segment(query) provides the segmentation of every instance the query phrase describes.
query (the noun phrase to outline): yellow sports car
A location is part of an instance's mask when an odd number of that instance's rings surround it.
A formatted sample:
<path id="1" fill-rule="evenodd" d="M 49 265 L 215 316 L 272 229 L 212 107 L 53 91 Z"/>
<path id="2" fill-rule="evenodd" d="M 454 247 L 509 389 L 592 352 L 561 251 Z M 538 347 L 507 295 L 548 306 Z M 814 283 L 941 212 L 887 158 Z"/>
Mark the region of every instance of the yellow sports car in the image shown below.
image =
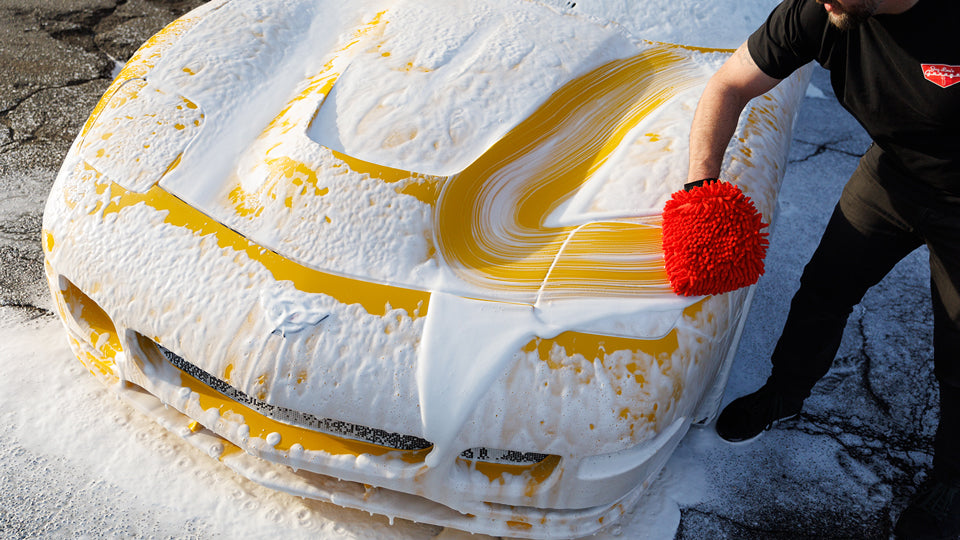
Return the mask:
<path id="1" fill-rule="evenodd" d="M 635 37 L 616 10 L 509 0 L 470 1 L 214 0 L 171 24 L 141 47 L 110 86 L 72 146 L 49 198 L 42 229 L 48 279 L 74 351 L 90 371 L 132 404 L 237 472 L 274 488 L 344 506 L 481 533 L 534 538 L 564 538 L 593 533 L 630 509 L 693 422 L 709 421 L 716 410 L 753 288 L 703 298 L 674 295 L 665 276 L 660 238 L 662 205 L 685 181 L 689 121 L 705 82 L 731 52 Z M 747 106 L 723 174 L 751 197 L 766 221 L 772 220 L 795 111 L 807 83 L 802 73 Z"/>

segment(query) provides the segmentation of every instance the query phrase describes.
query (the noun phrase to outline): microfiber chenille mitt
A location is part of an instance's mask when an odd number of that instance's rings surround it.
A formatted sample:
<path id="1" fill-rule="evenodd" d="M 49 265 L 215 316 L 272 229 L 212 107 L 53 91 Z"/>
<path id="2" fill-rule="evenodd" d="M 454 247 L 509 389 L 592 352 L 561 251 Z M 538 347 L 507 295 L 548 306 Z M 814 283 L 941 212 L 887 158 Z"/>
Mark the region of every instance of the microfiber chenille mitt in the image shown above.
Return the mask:
<path id="1" fill-rule="evenodd" d="M 751 200 L 735 185 L 721 181 L 712 181 L 689 189 L 676 192 L 665 205 L 662 216 L 662 243 L 665 260 L 665 270 L 675 293 L 686 296 L 714 295 L 738 289 L 755 283 L 764 272 L 764 259 L 769 242 L 765 230 L 767 226 Z"/>

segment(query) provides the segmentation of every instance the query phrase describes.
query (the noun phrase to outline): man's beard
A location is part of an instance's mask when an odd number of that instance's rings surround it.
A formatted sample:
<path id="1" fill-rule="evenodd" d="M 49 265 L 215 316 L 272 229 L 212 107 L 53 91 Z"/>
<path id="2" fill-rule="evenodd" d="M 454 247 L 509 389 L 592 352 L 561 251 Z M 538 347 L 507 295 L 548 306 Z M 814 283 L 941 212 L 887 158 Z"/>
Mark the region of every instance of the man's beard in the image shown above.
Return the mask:
<path id="1" fill-rule="evenodd" d="M 863 23 L 873 15 L 879 6 L 880 0 L 865 0 L 862 5 L 851 7 L 846 7 L 829 1 L 817 0 L 821 4 L 827 3 L 831 5 L 832 11 L 828 12 L 828 18 L 831 24 L 841 30 L 848 30 L 856 27 Z"/>

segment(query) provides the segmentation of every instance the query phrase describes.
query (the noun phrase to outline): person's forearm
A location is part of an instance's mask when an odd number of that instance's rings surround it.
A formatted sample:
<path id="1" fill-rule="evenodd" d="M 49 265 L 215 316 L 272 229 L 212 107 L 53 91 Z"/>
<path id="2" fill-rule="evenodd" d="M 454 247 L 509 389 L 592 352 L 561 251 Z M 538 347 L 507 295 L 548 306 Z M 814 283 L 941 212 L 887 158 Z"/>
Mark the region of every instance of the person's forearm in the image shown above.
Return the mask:
<path id="1" fill-rule="evenodd" d="M 688 182 L 719 177 L 725 151 L 735 131 L 741 112 L 751 99 L 772 89 L 780 81 L 765 74 L 752 59 L 747 43 L 743 43 L 708 82 L 696 110 L 691 128 Z"/>
<path id="2" fill-rule="evenodd" d="M 742 97 L 736 92 L 714 78 L 708 84 L 697 107 L 691 127 L 688 182 L 709 178 L 719 177 L 725 151 L 734 133 L 741 113 L 749 99 Z"/>

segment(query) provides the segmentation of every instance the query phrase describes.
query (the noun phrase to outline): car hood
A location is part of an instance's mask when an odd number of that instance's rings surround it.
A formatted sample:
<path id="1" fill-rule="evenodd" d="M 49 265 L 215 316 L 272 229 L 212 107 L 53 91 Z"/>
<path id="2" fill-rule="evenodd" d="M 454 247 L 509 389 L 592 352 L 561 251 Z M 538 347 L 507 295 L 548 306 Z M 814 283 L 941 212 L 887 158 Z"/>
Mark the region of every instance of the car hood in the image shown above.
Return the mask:
<path id="1" fill-rule="evenodd" d="M 261 4 L 213 11 L 162 58 L 147 77 L 146 88 L 168 96 L 167 110 L 183 99 L 197 117 L 178 121 L 181 150 L 159 186 L 260 245 L 308 267 L 368 281 L 534 305 L 553 292 L 568 298 L 582 295 L 641 296 L 669 294 L 658 257 L 656 214 L 672 188 L 658 179 L 683 166 L 681 152 L 665 153 L 685 135 L 668 121 L 657 125 L 651 101 L 668 99 L 701 84 L 710 70 L 684 57 L 681 49 L 638 45 L 613 26 L 519 2 L 509 10 L 490 10 L 481 3 L 409 2 L 378 11 L 374 2 L 363 9 L 325 6 L 313 1 L 271 14 L 268 22 L 257 22 Z M 645 173 L 659 181 L 616 175 L 641 159 L 653 164 Z M 636 272 L 601 263 L 632 252 Z M 590 70 L 619 61 L 615 76 Z"/>

